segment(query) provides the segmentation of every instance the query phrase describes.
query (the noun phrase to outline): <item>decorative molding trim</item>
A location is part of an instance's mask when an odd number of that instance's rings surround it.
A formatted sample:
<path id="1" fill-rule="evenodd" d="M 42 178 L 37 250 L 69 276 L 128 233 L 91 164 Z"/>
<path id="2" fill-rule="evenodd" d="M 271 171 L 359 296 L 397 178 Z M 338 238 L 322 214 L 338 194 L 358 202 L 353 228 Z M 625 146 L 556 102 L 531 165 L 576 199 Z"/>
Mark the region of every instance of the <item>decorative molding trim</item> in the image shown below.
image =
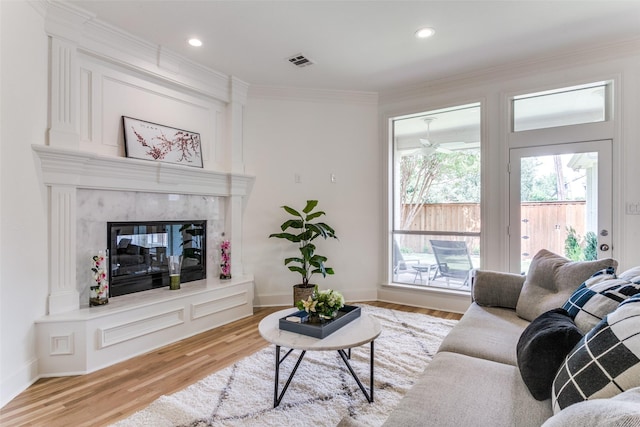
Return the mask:
<path id="1" fill-rule="evenodd" d="M 76 271 L 75 252 L 71 249 L 75 247 L 76 231 L 76 191 L 74 186 L 52 185 L 49 194 L 49 218 L 50 264 L 49 273 L 50 293 L 48 301 L 48 314 L 54 314 L 74 309 L 78 306 L 78 293 L 75 287 L 76 281 Z"/>
<path id="2" fill-rule="evenodd" d="M 105 328 L 98 328 L 98 344 L 99 348 L 105 348 L 126 341 L 135 339 L 143 336 L 179 325 L 184 324 L 184 308 L 180 308 L 155 315 L 127 322 L 113 327 Z"/>
<path id="3" fill-rule="evenodd" d="M 51 356 L 64 355 L 72 355 L 75 353 L 74 342 L 74 336 L 73 332 L 68 334 L 60 335 L 50 335 L 50 348 L 49 353 Z"/>
<path id="4" fill-rule="evenodd" d="M 640 36 L 631 39 L 592 46 L 579 50 L 571 51 L 563 51 L 536 57 L 528 58 L 519 62 L 512 62 L 493 67 L 468 72 L 442 78 L 438 78 L 417 84 L 393 89 L 380 92 L 380 104 L 387 104 L 419 98 L 424 98 L 426 94 L 432 95 L 449 91 L 453 89 L 459 90 L 461 86 L 468 86 L 472 87 L 483 84 L 515 79 L 564 69 L 568 67 L 605 62 L 640 54 Z"/>
<path id="5" fill-rule="evenodd" d="M 215 314 L 238 307 L 242 306 L 247 304 L 249 300 L 246 292 L 245 291 L 217 298 L 212 299 L 204 302 L 191 304 L 191 320 L 194 320 Z"/>
<path id="6" fill-rule="evenodd" d="M 192 194 L 222 196 L 238 195 L 247 196 L 255 177 L 247 175 L 227 173 L 150 161 L 97 155 L 92 153 L 61 149 L 40 145 L 31 145 L 41 161 L 43 183 L 49 186 L 59 185 L 80 188 L 129 191 L 156 192 L 174 194 Z"/>
<path id="7" fill-rule="evenodd" d="M 76 90 L 76 46 L 72 43 L 54 38 L 50 42 L 50 76 L 51 80 L 50 97 L 50 118 L 51 122 L 48 137 L 50 145 L 71 148 L 77 148 L 79 144 L 79 138 L 77 126 Z"/>
<path id="8" fill-rule="evenodd" d="M 246 82 L 236 77 L 232 76 L 230 82 L 230 102 L 235 102 L 245 106 L 247 100 L 247 96 L 250 85 Z"/>
<path id="9" fill-rule="evenodd" d="M 160 288 L 140 293 L 130 294 L 113 298 L 105 306 L 83 308 L 60 314 L 45 316 L 35 321 L 38 363 L 38 372 L 40 377 L 85 374 L 193 335 L 251 315 L 253 311 L 254 276 L 235 276 L 230 281 L 220 281 L 217 277 L 184 284 L 179 291 L 170 291 Z"/>
<path id="10" fill-rule="evenodd" d="M 99 20 L 92 14 L 63 1 L 47 1 L 46 6 L 46 30 L 50 36 L 73 40 L 79 49 L 93 56 L 166 81 L 185 89 L 226 102 L 230 100 L 229 76 L 196 63 L 161 46 L 149 42 Z"/>

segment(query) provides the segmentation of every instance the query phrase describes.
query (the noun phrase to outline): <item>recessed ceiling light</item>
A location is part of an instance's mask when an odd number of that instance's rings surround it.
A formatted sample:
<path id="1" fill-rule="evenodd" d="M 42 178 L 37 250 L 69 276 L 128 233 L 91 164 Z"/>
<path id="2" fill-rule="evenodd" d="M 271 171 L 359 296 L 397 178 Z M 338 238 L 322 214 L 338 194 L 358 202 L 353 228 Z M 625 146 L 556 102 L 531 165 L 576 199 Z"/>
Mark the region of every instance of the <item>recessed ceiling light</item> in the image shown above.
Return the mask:
<path id="1" fill-rule="evenodd" d="M 199 47 L 203 45 L 202 41 L 196 38 L 192 38 L 188 40 L 189 45 L 193 46 L 194 47 Z"/>
<path id="2" fill-rule="evenodd" d="M 426 28 L 421 28 L 416 31 L 415 33 L 415 37 L 421 39 L 428 38 L 434 35 L 435 34 L 435 30 L 434 29 L 429 27 L 424 27 Z"/>

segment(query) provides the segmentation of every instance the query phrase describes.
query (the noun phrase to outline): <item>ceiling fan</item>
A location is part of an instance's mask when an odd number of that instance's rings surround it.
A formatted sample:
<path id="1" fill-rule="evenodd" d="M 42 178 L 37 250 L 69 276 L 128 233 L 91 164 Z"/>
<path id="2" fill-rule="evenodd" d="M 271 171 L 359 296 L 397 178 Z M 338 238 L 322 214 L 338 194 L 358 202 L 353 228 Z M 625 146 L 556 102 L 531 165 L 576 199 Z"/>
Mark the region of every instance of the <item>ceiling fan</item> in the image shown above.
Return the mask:
<path id="1" fill-rule="evenodd" d="M 427 156 L 433 154 L 434 152 L 451 153 L 452 151 L 448 149 L 443 147 L 439 144 L 431 141 L 430 138 L 430 123 L 436 119 L 436 117 L 426 117 L 422 120 L 426 123 L 427 130 L 426 138 L 420 138 L 419 140 L 422 147 L 421 152 L 422 155 Z"/>

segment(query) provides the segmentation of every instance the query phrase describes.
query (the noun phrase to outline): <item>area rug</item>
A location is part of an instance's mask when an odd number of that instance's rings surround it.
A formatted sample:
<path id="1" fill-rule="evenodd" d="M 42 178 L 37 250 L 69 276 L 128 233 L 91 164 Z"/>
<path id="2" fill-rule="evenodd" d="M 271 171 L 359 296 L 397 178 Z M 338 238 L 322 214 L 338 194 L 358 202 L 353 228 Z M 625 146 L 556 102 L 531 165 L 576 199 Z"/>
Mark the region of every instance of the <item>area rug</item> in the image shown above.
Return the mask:
<path id="1" fill-rule="evenodd" d="M 148 407 L 113 425 L 117 427 L 150 426 L 156 427 L 169 426 L 201 427 L 208 426 L 292 426 L 296 425 L 335 426 L 346 416 L 370 426 L 380 426 L 408 390 L 412 387 L 431 360 L 441 342 L 457 321 L 365 305 L 360 305 L 364 313 L 374 316 L 382 324 L 382 333 L 375 342 L 375 369 L 374 402 L 369 404 L 337 352 L 307 352 L 288 390 L 277 409 L 273 407 L 275 349 L 272 345 L 174 394 L 160 397 Z M 352 350 L 351 364 L 367 388 L 369 383 L 369 344 Z M 280 389 L 296 361 L 298 352 L 293 352 L 281 366 Z"/>

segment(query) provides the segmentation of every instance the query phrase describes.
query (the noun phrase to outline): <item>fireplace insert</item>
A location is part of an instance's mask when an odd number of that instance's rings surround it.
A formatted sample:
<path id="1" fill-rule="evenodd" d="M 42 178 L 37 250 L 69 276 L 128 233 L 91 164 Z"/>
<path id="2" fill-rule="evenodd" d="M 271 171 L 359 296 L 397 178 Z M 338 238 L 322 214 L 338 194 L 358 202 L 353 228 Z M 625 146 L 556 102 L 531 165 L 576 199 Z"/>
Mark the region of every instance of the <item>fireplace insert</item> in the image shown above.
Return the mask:
<path id="1" fill-rule="evenodd" d="M 182 255 L 181 283 L 183 283 L 206 278 L 206 220 L 194 221 L 155 221 L 133 222 L 108 222 L 107 227 L 110 264 L 110 293 L 111 297 L 162 287 L 169 285 L 168 256 L 173 255 Z"/>

